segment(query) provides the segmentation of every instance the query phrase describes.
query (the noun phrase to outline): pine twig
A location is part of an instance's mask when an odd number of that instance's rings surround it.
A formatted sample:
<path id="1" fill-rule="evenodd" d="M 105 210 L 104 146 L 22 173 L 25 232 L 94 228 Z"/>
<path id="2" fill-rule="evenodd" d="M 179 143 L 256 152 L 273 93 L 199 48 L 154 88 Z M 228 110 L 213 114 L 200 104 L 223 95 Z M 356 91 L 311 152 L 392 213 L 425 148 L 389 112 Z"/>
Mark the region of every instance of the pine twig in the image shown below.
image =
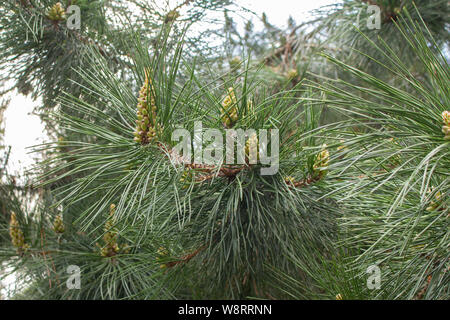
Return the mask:
<path id="1" fill-rule="evenodd" d="M 169 268 L 171 268 L 179 264 L 188 262 L 206 248 L 206 246 L 202 246 L 202 247 L 194 251 L 193 253 L 185 255 L 178 260 L 167 263 L 166 262 L 166 267 Z"/>

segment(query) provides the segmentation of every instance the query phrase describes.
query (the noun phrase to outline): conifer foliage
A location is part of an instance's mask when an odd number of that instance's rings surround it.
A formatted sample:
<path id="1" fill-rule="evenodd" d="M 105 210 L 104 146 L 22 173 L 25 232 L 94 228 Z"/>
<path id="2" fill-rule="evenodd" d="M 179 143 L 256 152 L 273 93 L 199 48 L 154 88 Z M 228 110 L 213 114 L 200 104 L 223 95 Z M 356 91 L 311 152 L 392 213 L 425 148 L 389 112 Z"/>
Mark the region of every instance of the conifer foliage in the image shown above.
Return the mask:
<path id="1" fill-rule="evenodd" d="M 43 106 L 38 109 L 55 140 L 34 148 L 42 158 L 30 174 L 31 184 L 19 196 L 2 185 L 0 228 L 0 263 L 15 274 L 18 291 L 7 293 L 12 298 L 53 299 L 448 299 L 450 295 L 449 216 L 448 200 L 449 187 L 450 100 L 448 57 L 444 50 L 448 35 L 448 4 L 444 1 L 369 1 L 347 0 L 315 12 L 316 19 L 298 26 L 292 17 L 285 31 L 269 23 L 270 16 L 262 15 L 263 31 L 255 31 L 251 21 L 247 21 L 242 36 L 233 19 L 233 6 L 227 1 L 179 1 L 159 12 L 151 1 L 104 2 L 100 1 L 8 1 L 1 5 L 0 69 L 10 71 L 0 81 L 21 92 L 43 98 Z M 205 48 L 204 35 L 193 34 L 191 24 L 225 7 L 221 46 Z M 84 27 L 74 30 L 66 25 L 71 4 L 80 6 Z M 375 30 L 367 22 L 374 7 L 380 8 L 380 28 Z M 76 285 L 72 282 L 75 269 L 81 281 Z"/>

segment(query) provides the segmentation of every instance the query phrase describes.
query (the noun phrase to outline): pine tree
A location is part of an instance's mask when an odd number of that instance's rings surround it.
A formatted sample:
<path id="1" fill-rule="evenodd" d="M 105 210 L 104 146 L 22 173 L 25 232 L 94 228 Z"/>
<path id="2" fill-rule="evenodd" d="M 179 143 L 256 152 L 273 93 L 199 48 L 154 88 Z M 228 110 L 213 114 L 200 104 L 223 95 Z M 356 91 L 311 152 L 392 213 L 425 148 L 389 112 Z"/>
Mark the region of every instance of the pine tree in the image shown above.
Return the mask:
<path id="1" fill-rule="evenodd" d="M 448 5 L 446 1 L 347 1 L 318 11 L 314 20 L 300 24 L 290 17 L 286 31 L 270 23 L 270 16 L 262 15 L 263 30 L 256 30 L 252 22 L 247 20 L 242 34 L 226 1 L 181 1 L 162 12 L 148 0 L 102 2 L 78 1 L 8 1 L 0 6 L 3 32 L 0 36 L 1 69 L 11 71 L 0 81 L 15 80 L 11 87 L 44 99 L 40 112 L 54 137 L 54 142 L 35 147 L 44 156 L 33 172 L 33 188 L 25 187 L 20 194 L 1 185 L 0 263 L 15 270 L 20 288 L 14 298 L 53 299 L 338 299 L 449 299 L 449 274 L 448 150 L 449 142 L 449 71 L 445 47 L 448 40 Z M 208 10 L 224 10 L 220 45 L 209 46 L 191 33 L 188 25 L 206 17 Z M 218 153 L 214 143 L 226 142 L 226 131 L 249 130 L 243 140 L 237 142 L 233 153 Z M 67 8 L 72 3 L 80 6 L 84 21 L 82 30 L 66 28 Z M 263 174 L 265 155 L 276 153 L 275 137 L 279 138 L 277 169 L 271 174 Z M 375 4 L 380 8 L 381 28 L 373 30 L 365 22 L 372 17 L 367 9 Z M 72 267 L 80 267 L 81 289 L 70 290 L 66 284 Z M 368 285 L 368 271 L 379 269 L 381 282 L 378 289 Z M 264 139 L 259 133 L 264 130 L 269 133 L 267 149 L 254 147 Z M 174 139 L 173 132 L 180 132 L 189 137 L 185 145 Z M 192 154 L 180 154 L 180 146 L 191 145 Z M 200 148 L 205 162 L 197 161 Z M 17 67 L 10 69 L 9 61 L 17 61 Z M 130 16 L 126 22 L 119 17 Z"/>

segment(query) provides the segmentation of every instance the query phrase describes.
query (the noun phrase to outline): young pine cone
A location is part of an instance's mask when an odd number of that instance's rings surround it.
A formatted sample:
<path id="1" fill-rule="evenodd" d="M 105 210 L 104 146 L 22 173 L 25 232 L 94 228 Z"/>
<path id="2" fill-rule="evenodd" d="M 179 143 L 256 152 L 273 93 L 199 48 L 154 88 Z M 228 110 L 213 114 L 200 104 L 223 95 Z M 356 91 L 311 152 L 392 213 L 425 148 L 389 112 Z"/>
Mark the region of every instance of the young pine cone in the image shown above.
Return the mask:
<path id="1" fill-rule="evenodd" d="M 17 248 L 19 251 L 23 251 L 30 247 L 25 242 L 25 240 L 24 235 L 21 229 L 18 221 L 14 212 L 11 213 L 9 232 L 10 232 L 11 239 L 13 246 Z"/>
<path id="2" fill-rule="evenodd" d="M 223 124 L 226 128 L 231 128 L 238 119 L 237 106 L 237 100 L 233 88 L 229 88 L 228 90 L 228 94 L 224 99 L 222 103 L 221 116 L 221 120 Z"/>
<path id="3" fill-rule="evenodd" d="M 321 177 L 325 175 L 327 171 L 327 169 L 329 162 L 329 156 L 330 158 L 329 151 L 326 149 L 327 145 L 323 144 L 321 152 L 317 155 L 313 166 L 314 172 L 318 173 Z"/>
<path id="4" fill-rule="evenodd" d="M 136 129 L 134 133 L 134 141 L 142 144 L 143 145 L 147 144 L 154 139 L 162 132 L 162 128 L 159 124 L 157 120 L 157 109 L 155 101 L 155 93 L 153 85 L 147 71 L 145 74 L 145 81 L 139 93 L 138 103 L 137 108 L 137 112 Z"/>
<path id="5" fill-rule="evenodd" d="M 116 255 L 120 250 L 118 243 L 118 236 L 119 236 L 118 232 L 114 227 L 115 222 L 114 217 L 116 208 L 115 204 L 110 204 L 110 210 L 109 217 L 105 224 L 104 229 L 105 233 L 103 236 L 103 240 L 105 244 L 100 250 L 100 254 L 104 257 L 111 257 Z"/>
<path id="6" fill-rule="evenodd" d="M 60 234 L 64 233 L 65 229 L 65 228 L 62 217 L 61 215 L 57 215 L 54 220 L 53 225 L 53 229 L 56 233 Z"/>
<path id="7" fill-rule="evenodd" d="M 61 21 L 65 19 L 66 17 L 65 11 L 60 2 L 58 2 L 49 9 L 47 13 L 47 18 L 53 21 Z"/>
<path id="8" fill-rule="evenodd" d="M 180 15 L 178 11 L 174 10 L 170 10 L 172 11 L 169 11 L 165 17 L 164 23 L 170 23 L 175 21 Z"/>
<path id="9" fill-rule="evenodd" d="M 245 144 L 245 155 L 246 159 L 250 164 L 254 164 L 259 160 L 258 139 L 257 135 L 256 133 L 247 139 L 247 140 Z M 257 152 L 255 154 L 254 150 L 255 151 Z"/>
<path id="10" fill-rule="evenodd" d="M 435 199 L 430 201 L 430 205 L 425 209 L 428 211 L 433 211 L 443 207 L 441 206 L 443 201 L 444 200 L 441 192 L 439 191 L 438 190 L 435 194 Z M 429 190 L 428 189 L 428 193 L 432 193 L 434 188 L 433 188 Z"/>
<path id="11" fill-rule="evenodd" d="M 156 261 L 159 263 L 160 263 L 160 268 L 162 269 L 167 267 L 167 265 L 161 262 L 164 260 L 169 256 L 169 253 L 167 249 L 163 247 L 159 247 L 157 251 Z"/>
<path id="12" fill-rule="evenodd" d="M 444 125 L 442 128 L 442 132 L 443 132 L 445 136 L 444 137 L 445 140 L 450 140 L 450 112 L 448 111 L 444 111 L 442 114 Z"/>

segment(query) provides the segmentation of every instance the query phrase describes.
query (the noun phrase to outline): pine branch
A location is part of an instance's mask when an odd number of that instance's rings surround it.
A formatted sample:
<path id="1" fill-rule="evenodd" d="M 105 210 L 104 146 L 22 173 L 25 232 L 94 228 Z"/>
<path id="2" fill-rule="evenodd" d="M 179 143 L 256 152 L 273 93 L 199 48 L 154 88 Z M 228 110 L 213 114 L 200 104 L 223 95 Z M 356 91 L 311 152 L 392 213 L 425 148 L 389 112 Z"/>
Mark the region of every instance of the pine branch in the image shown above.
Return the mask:
<path id="1" fill-rule="evenodd" d="M 194 251 L 193 253 L 185 255 L 178 260 L 169 262 L 165 264 L 167 266 L 165 267 L 171 268 L 178 265 L 183 263 L 187 263 L 193 258 L 199 254 L 200 252 L 206 248 L 206 246 L 204 246 Z"/>

